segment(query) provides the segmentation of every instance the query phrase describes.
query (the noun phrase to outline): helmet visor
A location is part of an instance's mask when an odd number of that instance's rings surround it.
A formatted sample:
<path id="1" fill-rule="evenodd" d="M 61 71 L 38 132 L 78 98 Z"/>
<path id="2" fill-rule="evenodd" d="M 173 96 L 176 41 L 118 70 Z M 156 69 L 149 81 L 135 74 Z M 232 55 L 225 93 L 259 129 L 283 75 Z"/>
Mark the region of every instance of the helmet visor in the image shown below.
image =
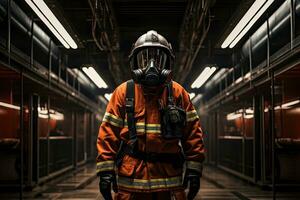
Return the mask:
<path id="1" fill-rule="evenodd" d="M 167 59 L 167 55 L 162 49 L 158 48 L 148 47 L 150 48 L 145 48 L 141 50 L 137 53 L 137 62 L 138 68 L 142 69 L 143 70 L 147 68 L 147 67 L 150 63 L 150 61 L 152 61 L 154 62 L 154 66 L 159 70 L 161 70 L 165 67 Z"/>

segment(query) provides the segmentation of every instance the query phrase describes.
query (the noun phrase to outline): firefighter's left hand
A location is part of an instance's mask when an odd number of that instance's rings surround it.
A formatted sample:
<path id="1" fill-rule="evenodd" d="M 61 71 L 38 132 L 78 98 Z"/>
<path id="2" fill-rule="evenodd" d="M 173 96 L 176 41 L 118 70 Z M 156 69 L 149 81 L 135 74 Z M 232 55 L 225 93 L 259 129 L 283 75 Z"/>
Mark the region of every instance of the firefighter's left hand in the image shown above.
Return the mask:
<path id="1" fill-rule="evenodd" d="M 99 184 L 100 193 L 101 193 L 105 200 L 112 200 L 111 190 L 112 188 L 114 192 L 117 192 L 117 185 L 116 176 L 114 172 L 102 172 L 104 173 L 100 173 L 99 176 L 100 177 Z"/>
<path id="2" fill-rule="evenodd" d="M 186 173 L 185 174 L 183 186 L 186 188 L 190 189 L 189 190 L 187 197 L 188 200 L 193 200 L 197 194 L 200 188 L 200 178 L 201 176 L 199 172 L 192 170 L 187 169 Z"/>

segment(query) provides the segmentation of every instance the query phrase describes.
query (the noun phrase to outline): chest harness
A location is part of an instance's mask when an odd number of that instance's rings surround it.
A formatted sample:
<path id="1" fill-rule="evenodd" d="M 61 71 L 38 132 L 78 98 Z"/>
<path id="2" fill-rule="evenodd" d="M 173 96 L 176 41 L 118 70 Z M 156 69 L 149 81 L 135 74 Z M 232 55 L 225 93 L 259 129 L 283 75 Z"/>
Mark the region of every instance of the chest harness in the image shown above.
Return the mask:
<path id="1" fill-rule="evenodd" d="M 126 154 L 143 161 L 150 162 L 157 162 L 172 163 L 176 167 L 181 167 L 185 159 L 182 151 L 175 153 L 167 153 L 145 152 L 138 150 L 138 140 L 136 130 L 136 121 L 134 115 L 134 111 L 135 103 L 134 98 L 135 94 L 134 87 L 134 81 L 132 80 L 127 81 L 126 97 L 125 106 L 125 110 L 127 117 L 127 121 L 129 133 L 129 138 L 128 142 L 122 140 L 120 146 L 119 150 L 116 156 L 116 166 L 121 166 L 123 158 Z M 161 115 L 161 131 L 163 139 L 182 139 L 184 126 L 185 126 L 186 113 L 183 109 L 178 107 L 174 105 L 173 90 L 172 82 L 171 80 L 167 87 L 167 107 L 160 109 Z"/>

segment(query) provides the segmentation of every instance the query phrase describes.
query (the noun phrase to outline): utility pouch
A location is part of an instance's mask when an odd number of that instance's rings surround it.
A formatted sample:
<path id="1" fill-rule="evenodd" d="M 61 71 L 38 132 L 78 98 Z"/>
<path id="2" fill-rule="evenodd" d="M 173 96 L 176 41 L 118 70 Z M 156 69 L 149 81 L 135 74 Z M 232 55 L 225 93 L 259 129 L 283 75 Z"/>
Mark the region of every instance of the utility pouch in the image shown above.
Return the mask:
<path id="1" fill-rule="evenodd" d="M 186 111 L 181 108 L 174 105 L 168 105 L 167 107 L 161 110 L 161 117 L 162 133 L 162 137 L 166 139 L 181 139 L 183 135 L 184 128 L 186 123 Z"/>
<path id="2" fill-rule="evenodd" d="M 186 114 L 185 110 L 179 107 L 174 104 L 173 91 L 172 81 L 167 85 L 168 93 L 167 103 L 166 107 L 161 109 L 161 125 L 162 137 L 166 139 L 181 139 L 183 135 L 184 128 L 186 124 Z"/>

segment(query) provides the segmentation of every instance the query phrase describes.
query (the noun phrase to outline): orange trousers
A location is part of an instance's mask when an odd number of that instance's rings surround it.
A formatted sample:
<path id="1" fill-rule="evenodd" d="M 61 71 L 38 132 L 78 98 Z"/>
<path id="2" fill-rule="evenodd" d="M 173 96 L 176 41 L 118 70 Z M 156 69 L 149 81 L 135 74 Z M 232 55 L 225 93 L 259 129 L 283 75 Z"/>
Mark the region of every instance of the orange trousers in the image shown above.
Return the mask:
<path id="1" fill-rule="evenodd" d="M 175 190 L 160 192 L 147 193 L 139 192 L 131 192 L 122 190 L 118 190 L 114 197 L 114 200 L 185 200 L 187 199 L 186 196 L 185 192 L 182 188 L 182 190 Z"/>

